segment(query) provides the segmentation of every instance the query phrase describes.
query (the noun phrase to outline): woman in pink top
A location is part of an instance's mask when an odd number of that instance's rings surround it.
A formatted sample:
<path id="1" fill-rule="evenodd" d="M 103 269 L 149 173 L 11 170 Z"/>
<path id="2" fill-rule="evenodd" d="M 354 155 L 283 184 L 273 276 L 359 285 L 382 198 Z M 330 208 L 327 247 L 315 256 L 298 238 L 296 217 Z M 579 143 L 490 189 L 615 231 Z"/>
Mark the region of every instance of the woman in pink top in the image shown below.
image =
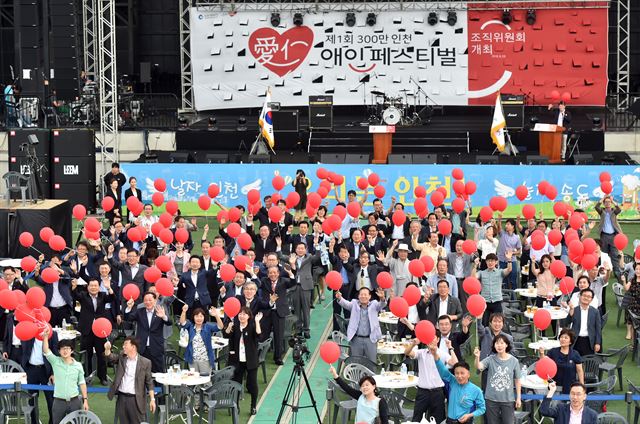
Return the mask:
<path id="1" fill-rule="evenodd" d="M 534 260 L 530 261 L 533 266 L 532 272 L 537 279 L 536 282 L 537 291 L 536 306 L 542 307 L 544 301 L 548 301 L 555 306 L 556 300 L 554 297 L 555 285 L 556 279 L 550 271 L 550 267 L 552 259 L 550 255 L 544 254 L 540 260 L 540 268 L 538 268 L 537 262 Z"/>

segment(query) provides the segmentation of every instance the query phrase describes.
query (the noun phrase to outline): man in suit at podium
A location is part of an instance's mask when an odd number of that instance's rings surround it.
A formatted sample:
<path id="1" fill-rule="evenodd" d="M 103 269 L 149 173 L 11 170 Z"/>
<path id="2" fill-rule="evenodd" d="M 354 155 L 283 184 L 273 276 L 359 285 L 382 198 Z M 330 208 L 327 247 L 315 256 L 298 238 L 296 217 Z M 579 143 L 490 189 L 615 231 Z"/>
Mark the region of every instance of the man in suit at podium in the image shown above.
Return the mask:
<path id="1" fill-rule="evenodd" d="M 554 109 L 553 104 L 549 104 L 548 110 L 553 111 L 553 124 L 560 126 L 564 128 L 562 140 L 561 153 L 561 157 L 564 162 L 565 158 L 568 133 L 568 128 L 571 122 L 571 114 L 566 108 L 565 102 L 561 100 L 558 105 L 558 108 Z"/>

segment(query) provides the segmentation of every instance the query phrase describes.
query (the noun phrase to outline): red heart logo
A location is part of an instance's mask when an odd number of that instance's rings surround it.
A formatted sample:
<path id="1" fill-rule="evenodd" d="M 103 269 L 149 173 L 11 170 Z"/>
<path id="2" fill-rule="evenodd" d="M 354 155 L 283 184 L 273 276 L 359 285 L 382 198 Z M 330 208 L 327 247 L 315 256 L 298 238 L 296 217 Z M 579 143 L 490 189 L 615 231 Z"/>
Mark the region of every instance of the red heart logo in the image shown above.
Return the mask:
<path id="1" fill-rule="evenodd" d="M 259 28 L 252 33 L 249 39 L 249 48 L 252 54 L 263 66 L 281 77 L 285 76 L 300 66 L 308 54 L 312 46 L 314 35 L 312 30 L 306 26 L 293 27 L 281 34 L 269 27 Z"/>

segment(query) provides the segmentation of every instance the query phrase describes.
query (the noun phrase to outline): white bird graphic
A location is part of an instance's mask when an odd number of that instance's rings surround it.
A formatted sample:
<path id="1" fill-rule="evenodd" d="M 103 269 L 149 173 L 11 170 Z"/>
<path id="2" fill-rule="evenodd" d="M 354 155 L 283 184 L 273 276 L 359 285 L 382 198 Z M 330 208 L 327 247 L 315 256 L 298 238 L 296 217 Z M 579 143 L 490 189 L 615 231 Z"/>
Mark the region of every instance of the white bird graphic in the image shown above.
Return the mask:
<path id="1" fill-rule="evenodd" d="M 243 195 L 247 195 L 250 190 L 255 189 L 259 191 L 261 190 L 262 179 L 258 179 L 254 181 L 241 187 L 241 192 Z"/>
<path id="2" fill-rule="evenodd" d="M 515 189 L 507 185 L 502 183 L 496 179 L 494 179 L 494 189 L 497 195 L 502 197 L 507 198 L 511 197 L 515 195 Z"/>
<path id="3" fill-rule="evenodd" d="M 147 192 L 147 193 L 152 194 L 156 192 L 157 191 L 154 186 L 154 181 L 151 179 L 147 177 L 145 179 L 145 185 Z"/>

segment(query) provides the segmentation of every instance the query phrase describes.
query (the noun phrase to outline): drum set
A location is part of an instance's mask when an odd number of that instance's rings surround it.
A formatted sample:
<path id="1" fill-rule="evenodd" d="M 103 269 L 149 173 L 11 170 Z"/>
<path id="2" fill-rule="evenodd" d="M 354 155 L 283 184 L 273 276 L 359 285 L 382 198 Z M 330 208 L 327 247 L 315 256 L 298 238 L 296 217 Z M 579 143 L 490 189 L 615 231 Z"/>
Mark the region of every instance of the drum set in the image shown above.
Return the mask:
<path id="1" fill-rule="evenodd" d="M 429 123 L 433 110 L 433 105 L 429 104 L 430 99 L 426 93 L 416 83 L 416 89 L 402 89 L 394 94 L 388 93 L 379 87 L 373 86 L 370 91 L 371 99 L 370 105 L 368 105 L 369 122 L 389 125 L 410 126 L 424 125 Z"/>

